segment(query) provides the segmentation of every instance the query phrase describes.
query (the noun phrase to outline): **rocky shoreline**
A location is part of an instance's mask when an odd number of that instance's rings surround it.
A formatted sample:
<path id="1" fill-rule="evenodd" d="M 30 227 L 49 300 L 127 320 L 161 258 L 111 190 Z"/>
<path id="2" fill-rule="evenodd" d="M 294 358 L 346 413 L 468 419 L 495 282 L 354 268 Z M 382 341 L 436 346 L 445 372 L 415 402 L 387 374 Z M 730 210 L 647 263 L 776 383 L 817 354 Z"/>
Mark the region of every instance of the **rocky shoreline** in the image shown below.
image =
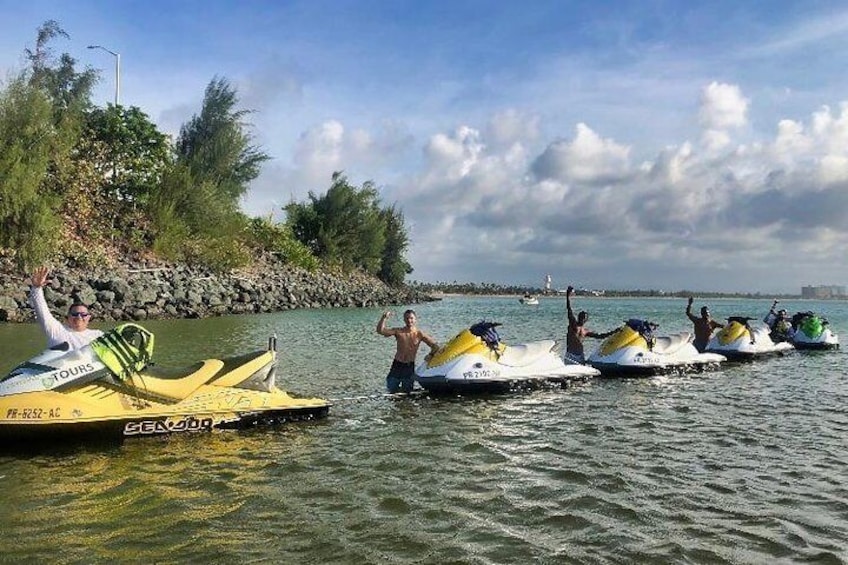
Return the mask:
<path id="1" fill-rule="evenodd" d="M 436 300 L 430 296 L 408 288 L 393 288 L 372 277 L 356 273 L 310 272 L 270 260 L 252 268 L 221 274 L 190 266 L 144 262 L 93 269 L 76 269 L 69 266 L 56 267 L 51 273 L 44 294 L 51 309 L 61 320 L 73 300 L 88 304 L 95 319 L 109 321 L 139 321 L 151 319 L 197 318 L 236 314 L 273 312 L 301 308 L 369 307 L 410 304 Z M 6 262 L 0 265 L 0 322 L 34 322 L 33 311 L 28 302 L 29 276 Z"/>

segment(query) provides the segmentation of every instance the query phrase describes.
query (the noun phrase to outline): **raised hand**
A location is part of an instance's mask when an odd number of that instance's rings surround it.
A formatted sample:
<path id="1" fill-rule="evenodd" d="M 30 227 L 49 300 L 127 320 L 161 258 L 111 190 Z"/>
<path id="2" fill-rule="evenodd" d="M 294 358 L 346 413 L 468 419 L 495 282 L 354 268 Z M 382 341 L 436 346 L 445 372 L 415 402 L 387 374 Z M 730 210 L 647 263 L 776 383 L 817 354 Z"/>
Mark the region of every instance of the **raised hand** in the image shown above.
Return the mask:
<path id="1" fill-rule="evenodd" d="M 37 287 L 41 287 L 45 286 L 49 272 L 49 268 L 42 266 L 34 270 L 31 276 L 31 282 L 32 286 Z"/>

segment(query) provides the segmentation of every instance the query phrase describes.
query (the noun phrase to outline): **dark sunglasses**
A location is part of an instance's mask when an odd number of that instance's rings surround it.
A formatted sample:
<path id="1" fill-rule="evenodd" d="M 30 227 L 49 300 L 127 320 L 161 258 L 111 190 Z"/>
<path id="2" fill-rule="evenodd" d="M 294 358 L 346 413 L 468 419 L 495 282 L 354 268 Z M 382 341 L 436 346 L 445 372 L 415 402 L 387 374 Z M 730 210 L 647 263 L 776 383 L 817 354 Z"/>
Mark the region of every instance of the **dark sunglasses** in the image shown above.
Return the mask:
<path id="1" fill-rule="evenodd" d="M 70 317 L 82 318 L 86 318 L 90 316 L 90 312 L 83 312 L 77 311 L 75 312 L 71 312 L 67 315 Z"/>

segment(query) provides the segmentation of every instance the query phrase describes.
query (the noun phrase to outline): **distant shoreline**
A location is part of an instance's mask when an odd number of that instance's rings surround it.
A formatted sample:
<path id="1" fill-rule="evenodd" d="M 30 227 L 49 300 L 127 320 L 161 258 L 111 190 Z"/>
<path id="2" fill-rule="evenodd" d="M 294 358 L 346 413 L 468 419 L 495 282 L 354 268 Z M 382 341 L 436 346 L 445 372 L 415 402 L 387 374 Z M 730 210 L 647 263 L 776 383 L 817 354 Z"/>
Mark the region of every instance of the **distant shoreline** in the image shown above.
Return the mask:
<path id="1" fill-rule="evenodd" d="M 679 294 L 621 293 L 608 291 L 604 294 L 599 295 L 587 294 L 575 294 L 574 296 L 582 299 L 587 298 L 604 299 L 613 298 L 617 299 L 621 298 L 662 299 L 687 300 L 690 295 L 697 300 L 728 300 L 737 299 L 762 300 L 823 301 L 847 301 L 848 297 L 831 297 L 809 298 L 798 295 L 737 294 L 728 293 L 688 294 Z M 512 298 L 519 299 L 525 294 L 521 293 L 487 293 L 473 292 L 469 293 L 453 292 L 429 291 L 428 294 L 434 298 L 457 297 L 472 298 L 476 297 L 487 298 Z M 540 300 L 559 299 L 565 299 L 565 293 L 559 294 L 532 294 Z"/>

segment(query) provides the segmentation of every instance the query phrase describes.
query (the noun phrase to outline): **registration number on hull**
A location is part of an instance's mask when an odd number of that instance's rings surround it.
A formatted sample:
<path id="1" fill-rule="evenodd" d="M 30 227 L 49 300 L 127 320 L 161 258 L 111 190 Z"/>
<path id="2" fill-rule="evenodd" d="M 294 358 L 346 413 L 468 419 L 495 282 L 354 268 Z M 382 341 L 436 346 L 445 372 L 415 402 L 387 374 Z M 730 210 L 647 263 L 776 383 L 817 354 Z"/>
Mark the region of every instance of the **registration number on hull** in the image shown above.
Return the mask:
<path id="1" fill-rule="evenodd" d="M 500 371 L 489 369 L 481 369 L 479 370 L 473 370 L 467 371 L 463 373 L 463 379 L 487 379 L 498 378 L 500 375 Z"/>
<path id="2" fill-rule="evenodd" d="M 60 418 L 61 416 L 61 412 L 59 407 L 47 409 L 39 408 L 9 408 L 6 413 L 6 419 L 11 420 L 36 420 Z"/>

